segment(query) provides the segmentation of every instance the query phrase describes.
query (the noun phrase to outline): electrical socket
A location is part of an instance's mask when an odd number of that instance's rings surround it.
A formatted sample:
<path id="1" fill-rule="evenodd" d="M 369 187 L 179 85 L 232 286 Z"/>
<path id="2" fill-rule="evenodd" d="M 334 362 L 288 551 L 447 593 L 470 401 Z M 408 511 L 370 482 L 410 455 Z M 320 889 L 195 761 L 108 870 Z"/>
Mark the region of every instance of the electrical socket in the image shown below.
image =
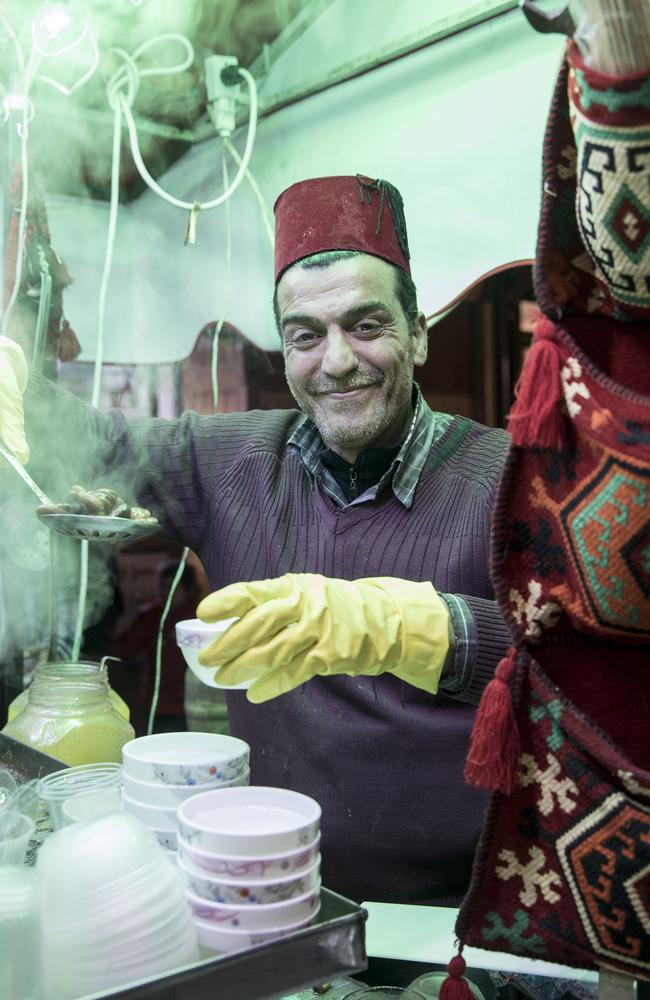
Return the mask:
<path id="1" fill-rule="evenodd" d="M 209 115 L 220 137 L 227 138 L 233 133 L 236 123 L 236 107 L 240 94 L 241 87 L 239 82 L 232 83 L 223 81 L 235 75 L 234 71 L 239 65 L 236 56 L 212 55 L 205 58 L 205 80 Z"/>

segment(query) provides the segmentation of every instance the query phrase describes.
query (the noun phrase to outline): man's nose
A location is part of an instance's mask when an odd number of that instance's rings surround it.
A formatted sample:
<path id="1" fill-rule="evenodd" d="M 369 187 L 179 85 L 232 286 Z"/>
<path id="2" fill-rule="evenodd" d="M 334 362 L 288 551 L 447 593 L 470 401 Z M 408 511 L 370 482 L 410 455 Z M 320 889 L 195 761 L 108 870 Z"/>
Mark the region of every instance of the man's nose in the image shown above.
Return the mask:
<path id="1" fill-rule="evenodd" d="M 338 378 L 343 377 L 358 366 L 358 359 L 344 332 L 340 330 L 330 330 L 327 334 L 325 348 L 321 364 L 321 371 L 325 374 Z"/>

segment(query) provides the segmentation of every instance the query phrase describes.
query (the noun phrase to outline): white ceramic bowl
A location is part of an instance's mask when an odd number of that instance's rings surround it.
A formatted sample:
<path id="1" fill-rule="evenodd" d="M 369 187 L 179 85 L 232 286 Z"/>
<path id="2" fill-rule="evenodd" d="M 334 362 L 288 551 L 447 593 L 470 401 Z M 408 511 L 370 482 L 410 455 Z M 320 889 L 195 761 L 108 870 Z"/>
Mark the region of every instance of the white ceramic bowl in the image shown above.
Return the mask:
<path id="1" fill-rule="evenodd" d="M 319 854 L 320 833 L 311 843 L 293 851 L 276 854 L 244 856 L 227 855 L 204 851 L 178 837 L 178 848 L 180 857 L 208 873 L 225 876 L 229 879 L 244 882 L 252 878 L 268 881 L 274 881 L 304 872 Z"/>
<path id="2" fill-rule="evenodd" d="M 227 685 L 218 683 L 214 678 L 215 673 L 218 668 L 213 666 L 207 667 L 200 664 L 198 658 L 199 652 L 225 632 L 231 624 L 238 620 L 237 618 L 226 619 L 215 623 L 208 623 L 196 618 L 176 623 L 176 640 L 189 667 L 202 683 L 208 686 L 221 689 L 246 690 L 253 681 L 249 681 L 236 685 Z"/>
<path id="3" fill-rule="evenodd" d="M 224 734 L 185 732 L 155 734 L 134 739 L 123 746 L 123 772 L 140 781 L 177 785 L 216 784 L 242 777 L 249 769 L 250 748 L 244 741 Z"/>
<path id="4" fill-rule="evenodd" d="M 177 832 L 175 829 L 167 828 L 162 829 L 150 828 L 151 832 L 157 840 L 161 848 L 166 852 L 178 852 L 177 836 Z"/>
<path id="5" fill-rule="evenodd" d="M 291 851 L 311 843 L 319 832 L 321 809 L 316 800 L 297 792 L 268 786 L 247 786 L 218 789 L 195 796 L 182 803 L 178 810 L 178 830 L 185 841 L 203 850 L 250 856 L 256 853 L 269 854 Z"/>
<path id="6" fill-rule="evenodd" d="M 175 830 L 177 819 L 177 807 L 173 806 L 167 807 L 162 807 L 146 805 L 131 799 L 123 792 L 122 797 L 122 807 L 124 811 L 135 816 L 149 828 L 157 830 Z"/>
<path id="7" fill-rule="evenodd" d="M 277 927 L 285 927 L 301 921 L 313 918 L 320 905 L 320 880 L 316 887 L 302 896 L 288 900 L 256 906 L 222 904 L 206 900 L 187 891 L 187 896 L 192 913 L 196 918 L 209 921 L 221 927 L 231 927 L 243 930 L 265 930 Z"/>
<path id="8" fill-rule="evenodd" d="M 194 795 L 211 790 L 215 787 L 215 782 L 200 784 L 181 784 L 177 785 L 154 781 L 150 782 L 141 781 L 132 777 L 125 771 L 123 777 L 123 790 L 131 800 L 147 805 L 162 807 L 177 807 L 184 800 Z M 246 771 L 230 781 L 217 782 L 219 788 L 249 784 L 250 770 Z"/>
<path id="9" fill-rule="evenodd" d="M 195 918 L 194 922 L 197 932 L 199 944 L 210 951 L 221 952 L 228 952 L 239 951 L 289 935 L 313 923 L 318 913 L 318 906 L 311 917 L 288 926 L 281 928 L 274 928 L 266 930 L 238 930 L 232 927 L 224 927 L 206 920 Z"/>
<path id="10" fill-rule="evenodd" d="M 305 894 L 317 887 L 320 877 L 320 854 L 311 865 L 301 873 L 282 880 L 272 881 L 261 879 L 248 879 L 244 881 L 210 874 L 204 871 L 185 858 L 179 858 L 178 866 L 184 878 L 188 891 L 197 897 L 214 902 L 230 905 L 247 906 L 282 902 Z"/>

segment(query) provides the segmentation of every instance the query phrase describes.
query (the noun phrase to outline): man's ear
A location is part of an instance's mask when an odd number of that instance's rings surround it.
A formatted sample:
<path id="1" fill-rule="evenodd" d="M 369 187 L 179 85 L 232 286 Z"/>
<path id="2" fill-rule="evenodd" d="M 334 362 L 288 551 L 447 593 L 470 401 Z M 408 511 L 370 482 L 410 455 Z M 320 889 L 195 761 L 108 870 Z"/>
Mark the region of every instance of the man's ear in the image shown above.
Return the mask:
<path id="1" fill-rule="evenodd" d="M 428 352 L 428 328 L 425 314 L 420 312 L 413 327 L 413 335 L 416 341 L 414 353 L 414 365 L 421 366 L 426 363 Z"/>

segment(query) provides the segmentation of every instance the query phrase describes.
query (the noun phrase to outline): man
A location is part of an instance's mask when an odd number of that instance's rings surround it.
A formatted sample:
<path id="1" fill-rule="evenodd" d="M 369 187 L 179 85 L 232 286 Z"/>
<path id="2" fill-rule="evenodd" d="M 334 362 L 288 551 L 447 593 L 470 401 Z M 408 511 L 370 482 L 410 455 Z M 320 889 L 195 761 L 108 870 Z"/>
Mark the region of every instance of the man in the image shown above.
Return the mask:
<path id="1" fill-rule="evenodd" d="M 427 359 L 426 326 L 410 276 L 405 222 L 399 192 L 388 183 L 351 176 L 313 179 L 290 187 L 276 203 L 276 308 L 290 386 L 302 411 L 272 411 L 127 423 L 120 413 L 103 417 L 34 375 L 26 395 L 27 437 L 34 450 L 34 468 L 43 468 L 46 450 L 71 481 L 95 484 L 100 469 L 106 482 L 154 510 L 167 533 L 193 548 L 204 564 L 213 592 L 197 608 L 204 619 L 241 618 L 203 656 L 225 684 L 255 678 L 248 694 L 229 692 L 230 731 L 251 743 L 252 782 L 293 788 L 313 796 L 322 804 L 323 884 L 354 898 L 427 903 L 457 900 L 466 887 L 484 804 L 481 794 L 464 785 L 462 771 L 474 711 L 463 702 L 475 703 L 506 647 L 506 630 L 493 599 L 489 575 L 489 526 L 492 502 L 507 447 L 505 434 L 457 417 L 431 413 L 413 382 L 413 369 Z M 0 430 L 20 450 L 18 408 L 6 406 Z M 52 441 L 49 429 L 63 420 L 67 431 Z"/>

